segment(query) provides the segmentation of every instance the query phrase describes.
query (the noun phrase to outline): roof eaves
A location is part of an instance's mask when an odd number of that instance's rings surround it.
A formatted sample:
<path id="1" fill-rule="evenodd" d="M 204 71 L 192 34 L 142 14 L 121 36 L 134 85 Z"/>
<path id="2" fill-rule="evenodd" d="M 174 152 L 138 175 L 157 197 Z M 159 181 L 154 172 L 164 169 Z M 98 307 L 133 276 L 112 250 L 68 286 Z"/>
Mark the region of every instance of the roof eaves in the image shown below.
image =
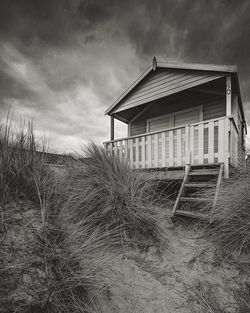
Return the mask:
<path id="1" fill-rule="evenodd" d="M 124 97 L 135 87 L 136 87 L 139 82 L 150 73 L 153 68 L 151 64 L 134 82 L 133 84 L 128 87 L 114 103 L 105 111 L 105 115 L 110 113 Z"/>
<path id="2" fill-rule="evenodd" d="M 195 70 L 208 71 L 220 72 L 233 73 L 237 73 L 237 66 L 235 65 L 225 65 L 205 64 L 185 63 L 179 63 L 161 62 L 157 62 L 157 67 L 160 68 L 164 68 L 183 69 Z"/>

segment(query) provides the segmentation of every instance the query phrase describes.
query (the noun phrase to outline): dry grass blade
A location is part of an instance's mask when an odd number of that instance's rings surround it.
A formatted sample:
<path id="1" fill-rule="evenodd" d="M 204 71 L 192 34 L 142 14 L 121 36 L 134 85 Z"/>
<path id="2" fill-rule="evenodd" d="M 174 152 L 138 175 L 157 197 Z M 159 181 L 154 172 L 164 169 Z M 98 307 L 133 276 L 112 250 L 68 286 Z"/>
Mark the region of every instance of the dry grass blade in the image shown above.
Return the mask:
<path id="1" fill-rule="evenodd" d="M 157 185 L 154 181 L 148 180 L 142 172 L 131 170 L 128 164 L 118 158 L 107 153 L 104 148 L 92 143 L 84 148 L 83 155 L 87 158 L 70 174 L 72 183 L 67 192 L 68 199 L 65 203 L 63 211 L 65 215 L 71 216 L 71 219 L 77 221 L 86 219 L 90 221 L 93 228 L 101 226 L 110 230 L 117 227 L 121 230 L 121 242 L 134 242 L 137 244 L 154 243 L 159 245 L 165 240 L 164 236 L 164 232 L 161 228 L 158 219 L 156 205 L 159 204 L 159 198 L 155 193 Z"/>

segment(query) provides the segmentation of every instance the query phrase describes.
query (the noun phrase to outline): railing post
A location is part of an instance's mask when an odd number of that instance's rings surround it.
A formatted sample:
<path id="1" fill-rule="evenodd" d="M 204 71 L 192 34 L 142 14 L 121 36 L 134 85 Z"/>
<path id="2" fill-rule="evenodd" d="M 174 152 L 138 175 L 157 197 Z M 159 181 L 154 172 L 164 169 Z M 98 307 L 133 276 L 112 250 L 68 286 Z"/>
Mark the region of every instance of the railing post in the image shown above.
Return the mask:
<path id="1" fill-rule="evenodd" d="M 229 178 L 229 133 L 229 120 L 227 117 L 224 121 L 224 141 L 225 139 L 224 146 L 224 176 L 225 178 Z"/>
<path id="2" fill-rule="evenodd" d="M 190 125 L 187 125 L 185 128 L 185 166 L 187 169 L 187 166 L 191 164 L 191 158 L 190 141 Z"/>

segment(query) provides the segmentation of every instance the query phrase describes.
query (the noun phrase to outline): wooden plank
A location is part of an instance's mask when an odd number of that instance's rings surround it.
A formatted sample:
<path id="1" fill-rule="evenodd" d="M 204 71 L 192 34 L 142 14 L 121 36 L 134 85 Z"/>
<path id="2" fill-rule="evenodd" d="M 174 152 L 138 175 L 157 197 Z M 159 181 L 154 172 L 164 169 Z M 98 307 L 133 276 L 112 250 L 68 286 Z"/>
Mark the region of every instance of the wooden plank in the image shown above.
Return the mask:
<path id="1" fill-rule="evenodd" d="M 139 138 L 136 138 L 135 143 L 135 168 L 139 168 Z"/>
<path id="2" fill-rule="evenodd" d="M 166 132 L 163 132 L 162 135 L 162 167 L 166 167 Z"/>
<path id="3" fill-rule="evenodd" d="M 213 185 L 212 185 L 206 182 L 207 183 L 189 183 L 185 184 L 185 187 L 188 188 L 206 188 L 215 186 Z"/>
<path id="4" fill-rule="evenodd" d="M 147 138 L 147 146 L 148 148 L 147 155 L 148 163 L 147 161 L 148 165 L 148 168 L 151 168 L 152 166 L 152 140 L 151 135 L 148 135 Z"/>
<path id="5" fill-rule="evenodd" d="M 190 153 L 191 151 L 190 156 L 191 165 L 192 164 L 194 164 L 194 126 L 190 126 Z"/>
<path id="6" fill-rule="evenodd" d="M 146 148 L 145 137 L 144 135 L 141 139 L 142 154 L 141 158 L 142 156 L 141 162 L 142 168 L 146 168 L 146 157 L 145 152 Z"/>
<path id="7" fill-rule="evenodd" d="M 128 160 L 128 140 L 125 140 L 124 143 L 124 158 L 127 162 Z"/>
<path id="8" fill-rule="evenodd" d="M 198 171 L 190 172 L 189 175 L 192 176 L 209 176 L 218 175 L 218 171 L 212 170 L 206 170 L 208 171 L 203 170 L 202 171 Z"/>
<path id="9" fill-rule="evenodd" d="M 186 165 L 190 165 L 191 163 L 191 150 L 192 152 L 190 145 L 190 127 L 188 124 L 185 128 L 185 156 L 186 156 L 185 159 L 185 163 Z"/>
<path id="10" fill-rule="evenodd" d="M 174 153 L 173 149 L 174 143 L 173 135 L 173 131 L 169 131 L 169 166 L 173 166 L 174 164 L 174 157 L 173 153 Z"/>
<path id="11" fill-rule="evenodd" d="M 186 182 L 187 182 L 190 169 L 190 165 L 188 165 L 186 169 L 184 178 L 181 185 L 179 192 L 174 205 L 172 212 L 172 216 L 174 216 L 176 211 L 178 208 L 181 196 L 182 196 Z"/>
<path id="12" fill-rule="evenodd" d="M 160 133 L 164 131 L 167 131 L 176 130 L 183 127 L 184 126 L 180 126 L 176 127 L 173 127 L 164 129 L 159 131 L 151 132 L 150 135 L 157 134 L 155 133 Z M 200 121 L 202 122 L 192 123 L 191 122 L 190 126 L 195 126 L 201 124 L 205 124 L 203 123 L 207 124 L 208 122 L 208 121 Z M 130 136 L 129 140 L 130 139 L 134 139 L 132 138 L 140 137 L 148 135 L 148 133 L 144 133 L 139 135 L 134 136 Z M 117 139 L 119 140 L 107 141 L 108 143 L 117 141 L 122 140 L 129 139 L 126 137 L 121 138 Z M 218 121 L 217 122 L 221 120 L 225 120 L 225 117 L 221 117 L 223 118 L 217 118 L 210 121 L 209 122 L 214 121 Z M 232 118 L 231 116 L 230 118 Z"/>
<path id="13" fill-rule="evenodd" d="M 225 89 L 226 95 L 226 116 L 231 116 L 232 108 L 232 91 L 231 80 L 231 76 L 228 75 L 226 78 L 226 91 Z"/>
<path id="14" fill-rule="evenodd" d="M 133 84 L 129 86 L 129 88 L 122 93 L 120 97 L 105 111 L 105 115 L 110 113 L 124 97 L 135 88 L 135 86 L 149 74 L 152 70 L 152 65 L 151 65 L 135 80 Z"/>
<path id="15" fill-rule="evenodd" d="M 223 76 L 219 75 L 218 76 L 200 77 L 191 81 L 187 82 L 183 82 L 177 86 L 172 86 L 160 92 L 159 91 L 149 95 L 146 95 L 145 97 L 129 102 L 127 101 L 118 108 L 112 112 L 117 113 L 123 111 L 127 109 L 142 105 L 143 104 L 147 103 L 160 98 L 180 92 L 205 83 L 219 78 Z"/>
<path id="16" fill-rule="evenodd" d="M 133 139 L 130 139 L 129 141 L 130 155 L 130 164 L 133 169 L 134 162 L 133 161 Z"/>
<path id="17" fill-rule="evenodd" d="M 208 125 L 208 163 L 214 163 L 214 122 L 209 122 Z"/>
<path id="18" fill-rule="evenodd" d="M 229 134 L 230 136 L 229 129 L 229 121 L 230 120 L 226 119 L 224 121 L 224 176 L 225 178 L 229 178 L 229 159 L 230 155 L 229 146 Z"/>
<path id="19" fill-rule="evenodd" d="M 175 215 L 180 216 L 189 217 L 194 219 L 198 219 L 202 220 L 209 221 L 208 217 L 204 214 L 196 212 L 184 211 L 177 210 L 175 214 Z"/>
<path id="20" fill-rule="evenodd" d="M 224 161 L 224 119 L 218 121 L 218 162 L 223 163 Z"/>
<path id="21" fill-rule="evenodd" d="M 237 66 L 235 65 L 224 65 L 208 64 L 188 63 L 177 63 L 165 62 L 161 62 L 157 61 L 158 67 L 162 67 L 176 69 L 182 69 L 197 70 L 206 71 L 225 72 L 233 72 L 231 73 L 237 72 Z"/>
<path id="22" fill-rule="evenodd" d="M 204 155 L 203 157 L 204 151 L 204 124 L 199 124 L 198 131 L 198 162 L 199 164 L 203 164 L 204 162 Z"/>
<path id="23" fill-rule="evenodd" d="M 155 158 L 154 163 L 154 167 L 158 167 L 159 161 L 158 157 L 159 147 L 159 134 L 155 134 L 154 137 L 154 150 L 155 148 L 154 153 Z"/>
<path id="24" fill-rule="evenodd" d="M 214 209 L 217 204 L 218 200 L 220 186 L 223 179 L 223 170 L 224 166 L 222 163 L 220 166 L 220 169 L 217 181 L 216 189 L 214 198 L 213 203 L 212 209 Z"/>
<path id="25" fill-rule="evenodd" d="M 180 201 L 183 202 L 210 202 L 214 200 L 212 199 L 206 198 L 186 197 L 180 197 Z"/>
<path id="26" fill-rule="evenodd" d="M 176 133 L 177 141 L 177 166 L 181 166 L 182 165 L 181 160 L 182 155 L 181 154 L 181 138 L 182 134 L 181 133 L 181 129 L 178 129 Z"/>

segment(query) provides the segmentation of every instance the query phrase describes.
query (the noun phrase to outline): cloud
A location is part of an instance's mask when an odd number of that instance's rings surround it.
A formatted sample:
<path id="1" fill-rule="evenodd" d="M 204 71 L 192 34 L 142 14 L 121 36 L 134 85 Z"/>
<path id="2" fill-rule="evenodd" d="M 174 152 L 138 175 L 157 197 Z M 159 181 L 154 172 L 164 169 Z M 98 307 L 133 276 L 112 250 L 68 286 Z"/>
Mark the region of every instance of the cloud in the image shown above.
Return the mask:
<path id="1" fill-rule="evenodd" d="M 192 62 L 219 63 L 235 63 L 239 65 L 242 91 L 247 117 L 250 121 L 250 91 L 249 84 L 250 24 L 249 15 L 250 3 L 246 0 L 235 1 L 229 0 L 178 0 L 174 1 L 168 0 L 151 1 L 147 0 L 129 0 L 125 1 L 111 0 L 46 0 L 42 1 L 34 0 L 1 0 L 0 7 L 0 100 L 1 113 L 5 113 L 9 109 L 15 110 L 15 115 L 33 119 L 37 125 L 38 133 L 44 133 L 51 138 L 51 145 L 57 152 L 70 151 L 91 138 L 97 139 L 101 142 L 108 139 L 109 120 L 104 115 L 104 111 L 147 66 L 153 55 L 165 60 L 176 60 Z M 126 129 L 119 124 L 116 128 L 118 136 L 126 136 Z"/>

